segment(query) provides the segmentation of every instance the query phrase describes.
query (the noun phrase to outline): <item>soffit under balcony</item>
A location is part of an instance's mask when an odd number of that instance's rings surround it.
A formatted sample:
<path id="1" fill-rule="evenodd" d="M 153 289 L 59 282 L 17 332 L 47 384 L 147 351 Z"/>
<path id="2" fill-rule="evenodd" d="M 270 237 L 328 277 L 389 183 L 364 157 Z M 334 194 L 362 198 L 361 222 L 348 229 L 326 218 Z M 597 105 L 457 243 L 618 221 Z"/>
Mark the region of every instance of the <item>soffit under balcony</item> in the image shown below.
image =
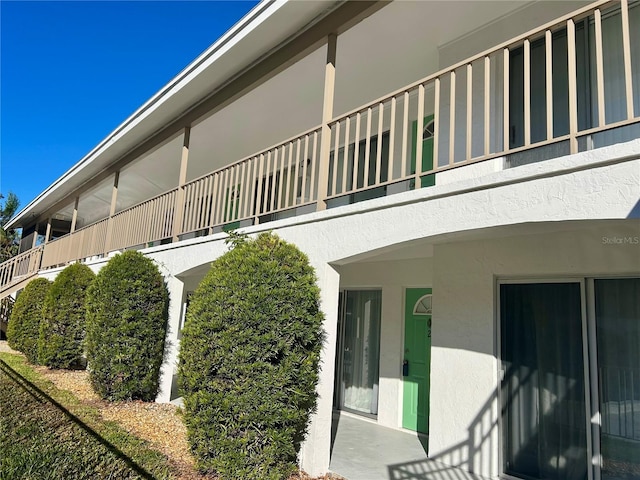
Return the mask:
<path id="1" fill-rule="evenodd" d="M 334 113 L 340 115 L 485 50 L 581 7 L 590 2 L 580 1 L 483 1 L 463 0 L 459 1 L 396 1 L 375 13 L 339 36 L 337 44 L 336 79 Z"/>
<path id="2" fill-rule="evenodd" d="M 81 195 L 79 199 L 76 229 L 82 228 L 106 217 L 109 215 L 113 186 L 113 178 L 105 180 Z M 61 218 L 70 220 L 73 216 L 74 202 L 59 210 L 52 215 L 53 218 Z"/>
<path id="3" fill-rule="evenodd" d="M 187 180 L 193 179 L 254 154 L 305 131 L 318 126 L 322 120 L 322 111 L 326 57 L 326 46 L 322 46 L 313 52 L 216 113 L 200 120 L 191 127 Z"/>
<path id="4" fill-rule="evenodd" d="M 183 134 L 178 134 L 146 155 L 123 168 L 120 173 L 115 213 L 137 204 L 173 189 L 178 185 L 183 138 Z"/>

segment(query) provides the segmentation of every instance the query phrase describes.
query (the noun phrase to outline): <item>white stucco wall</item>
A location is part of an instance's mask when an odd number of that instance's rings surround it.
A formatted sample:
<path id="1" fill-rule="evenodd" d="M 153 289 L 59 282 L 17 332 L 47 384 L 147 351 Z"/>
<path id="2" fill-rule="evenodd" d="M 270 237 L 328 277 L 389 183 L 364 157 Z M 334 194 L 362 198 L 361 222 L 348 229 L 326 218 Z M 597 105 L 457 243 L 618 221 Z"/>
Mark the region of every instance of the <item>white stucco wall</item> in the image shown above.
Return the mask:
<path id="1" fill-rule="evenodd" d="M 463 168 L 459 168 L 443 171 L 436 173 L 436 185 L 442 185 L 457 182 L 461 180 L 466 180 L 481 177 L 487 174 L 500 171 L 504 168 L 504 157 L 500 157 L 490 160 L 469 165 Z"/>
<path id="2" fill-rule="evenodd" d="M 456 465 L 485 476 L 496 477 L 499 473 L 498 415 L 499 409 L 497 396 L 499 387 L 496 336 L 496 280 L 516 277 L 547 278 L 571 276 L 580 278 L 602 275 L 640 275 L 640 244 L 606 244 L 603 238 L 639 237 L 640 226 L 638 221 L 624 221 L 574 231 L 539 234 L 434 245 L 434 305 L 432 339 L 429 455 L 451 465 Z"/>

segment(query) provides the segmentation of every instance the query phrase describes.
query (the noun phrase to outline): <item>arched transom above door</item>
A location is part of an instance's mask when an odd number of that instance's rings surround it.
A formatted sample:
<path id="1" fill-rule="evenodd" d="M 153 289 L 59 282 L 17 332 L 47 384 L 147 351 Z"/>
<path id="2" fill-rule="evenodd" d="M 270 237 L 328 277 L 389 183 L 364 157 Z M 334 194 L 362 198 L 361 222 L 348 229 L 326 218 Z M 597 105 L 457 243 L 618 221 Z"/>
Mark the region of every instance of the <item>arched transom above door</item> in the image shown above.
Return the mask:
<path id="1" fill-rule="evenodd" d="M 432 315 L 432 294 L 426 294 L 419 299 L 414 306 L 413 311 L 414 315 Z"/>

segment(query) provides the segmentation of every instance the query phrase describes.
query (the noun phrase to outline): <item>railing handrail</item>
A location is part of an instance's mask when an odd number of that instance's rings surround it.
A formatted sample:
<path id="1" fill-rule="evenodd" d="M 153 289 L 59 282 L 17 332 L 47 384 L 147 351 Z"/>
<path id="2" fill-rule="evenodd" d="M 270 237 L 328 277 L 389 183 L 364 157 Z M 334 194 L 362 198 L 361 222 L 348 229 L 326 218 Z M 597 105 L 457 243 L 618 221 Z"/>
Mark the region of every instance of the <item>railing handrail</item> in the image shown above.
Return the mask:
<path id="1" fill-rule="evenodd" d="M 77 233 L 87 229 L 102 222 L 108 221 L 109 217 L 105 217 L 101 219 L 77 229 L 70 233 Z M 58 237 L 56 240 L 60 238 L 64 238 L 66 235 L 62 237 Z"/>
<path id="2" fill-rule="evenodd" d="M 274 149 L 280 147 L 311 134 L 321 132 L 322 124 L 298 134 L 283 141 L 276 143 L 269 147 L 261 150 L 253 154 L 246 156 L 240 160 L 234 162 L 188 181 L 184 185 L 185 187 L 212 175 L 219 173 L 253 159 L 265 154 Z"/>
<path id="3" fill-rule="evenodd" d="M 44 244 L 42 244 L 35 247 L 10 258 L 1 263 L 0 264 L 0 268 L 4 265 L 9 263 L 12 262 L 16 262 L 20 260 L 24 257 L 28 257 L 32 255 L 38 251 L 43 249 L 44 248 Z"/>
<path id="4" fill-rule="evenodd" d="M 77 232 L 94 224 L 91 224 L 86 226 L 81 229 L 75 230 L 74 232 L 70 232 L 63 235 L 54 239 L 52 239 L 41 245 L 43 246 L 51 244 L 59 241 L 64 239 Z"/>
<path id="5" fill-rule="evenodd" d="M 202 175 L 185 183 L 183 186 L 184 187 L 210 176 L 234 167 L 259 156 L 269 152 L 269 151 L 295 141 L 313 133 L 320 132 L 323 126 L 319 125 L 271 146 L 265 149 L 262 149 L 255 153 L 247 156 L 237 161 Z M 140 202 L 117 212 L 110 218 L 114 218 L 135 208 L 174 192 L 178 191 L 180 187 L 178 186 L 165 191 L 155 196 Z M 108 221 L 109 217 L 105 217 L 90 224 L 48 242 L 46 243 L 51 243 L 65 238 L 68 236 L 95 225 L 103 221 Z"/>
<path id="6" fill-rule="evenodd" d="M 411 83 L 400 88 L 390 93 L 368 102 L 364 105 L 353 109 L 333 118 L 328 124 L 332 126 L 340 121 L 357 114 L 365 111 L 375 105 L 386 102 L 397 96 L 453 71 L 495 53 L 510 47 L 546 30 L 552 29 L 561 25 L 569 20 L 589 14 L 597 8 L 607 4 L 615 5 L 617 2 L 613 0 L 599 0 L 528 31 L 524 33 L 474 55 Z"/>
<path id="7" fill-rule="evenodd" d="M 224 171 L 264 154 L 275 148 L 281 147 L 296 140 L 300 139 L 310 134 L 318 132 L 322 129 L 320 125 L 291 137 L 286 140 L 277 143 L 267 148 L 245 157 L 239 160 L 190 180 L 183 185 L 184 187 L 210 176 Z M 138 207 L 169 194 L 178 191 L 180 187 L 177 186 L 126 208 L 117 212 L 111 217 L 105 217 L 90 224 L 82 227 L 55 239 L 51 240 L 46 243 L 52 243 L 65 238 L 73 234 L 93 226 L 103 221 L 107 221 Z"/>
<path id="8" fill-rule="evenodd" d="M 179 187 L 175 187 L 155 196 L 126 208 L 115 213 L 114 213 L 113 217 L 106 217 L 101 221 L 107 220 L 110 218 L 114 218 L 128 212 L 129 211 L 151 202 L 158 199 L 170 194 L 178 191 Z M 93 225 L 100 222 L 95 222 Z"/>
<path id="9" fill-rule="evenodd" d="M 39 245 L 31 249 L 21 253 L 5 261 L 0 264 L 0 291 L 8 287 L 23 279 L 27 276 L 36 273 L 40 268 L 44 249 L 44 245 Z M 32 260 L 35 256 L 36 260 L 32 265 Z M 22 267 L 26 261 L 26 269 Z"/>
<path id="10" fill-rule="evenodd" d="M 41 246 L 45 246 L 67 238 L 72 235 L 92 227 L 102 222 L 105 222 L 109 220 L 109 218 L 114 218 L 118 216 L 144 204 L 152 201 L 163 196 L 171 193 L 178 190 L 178 186 L 172 189 L 164 192 L 148 199 L 140 202 L 120 211 L 115 213 L 112 217 L 105 217 L 90 224 L 84 226 L 66 234 L 51 240 Z"/>

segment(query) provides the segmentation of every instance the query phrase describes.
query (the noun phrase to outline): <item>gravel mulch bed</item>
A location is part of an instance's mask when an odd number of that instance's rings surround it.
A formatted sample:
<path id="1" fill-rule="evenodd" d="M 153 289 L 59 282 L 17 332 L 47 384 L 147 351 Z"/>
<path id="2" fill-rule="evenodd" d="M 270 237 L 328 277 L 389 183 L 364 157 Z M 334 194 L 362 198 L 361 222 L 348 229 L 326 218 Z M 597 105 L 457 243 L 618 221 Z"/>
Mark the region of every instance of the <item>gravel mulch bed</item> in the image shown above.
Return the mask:
<path id="1" fill-rule="evenodd" d="M 199 474 L 194 467 L 194 460 L 190 453 L 187 440 L 186 429 L 180 415 L 180 410 L 177 406 L 170 404 L 148 403 L 139 401 L 123 402 L 107 402 L 102 400 L 93 391 L 90 385 L 88 372 L 75 370 L 52 370 L 46 367 L 38 366 L 32 366 L 35 370 L 61 390 L 69 391 L 78 399 L 98 409 L 103 419 L 107 421 L 114 421 L 136 436 L 149 442 L 153 448 L 165 454 L 169 459 L 180 479 L 187 480 L 197 480 L 212 479 L 213 477 Z M 322 480 L 336 477 L 325 476 L 314 479 L 302 473 L 294 476 L 289 480 Z M 6 341 L 0 341 L 0 352 L 21 354 L 9 348 Z"/>
<path id="2" fill-rule="evenodd" d="M 180 416 L 178 407 L 171 404 L 148 403 L 140 401 L 120 402 L 107 402 L 101 399 L 90 387 L 88 371 L 52 370 L 46 367 L 39 366 L 34 368 L 44 377 L 52 382 L 59 389 L 69 391 L 80 400 L 98 409 L 102 418 L 106 421 L 114 421 L 136 436 L 149 442 L 153 448 L 165 454 L 170 460 L 180 478 L 187 480 L 207 479 L 212 477 L 199 474 L 194 467 L 194 461 L 190 453 L 186 433 L 186 428 Z"/>

